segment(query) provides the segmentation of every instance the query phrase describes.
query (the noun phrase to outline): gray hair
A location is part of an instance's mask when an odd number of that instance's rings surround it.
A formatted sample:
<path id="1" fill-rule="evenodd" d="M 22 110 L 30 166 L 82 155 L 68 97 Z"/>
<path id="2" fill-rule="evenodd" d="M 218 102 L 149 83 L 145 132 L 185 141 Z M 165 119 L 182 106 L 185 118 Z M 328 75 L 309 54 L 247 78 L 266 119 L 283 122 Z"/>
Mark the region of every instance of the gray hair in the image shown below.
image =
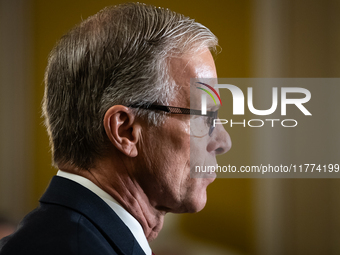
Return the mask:
<path id="1" fill-rule="evenodd" d="M 51 52 L 45 74 L 45 93 L 43 101 L 43 113 L 52 149 L 54 165 L 61 163 L 68 163 L 83 169 L 87 169 L 94 166 L 95 159 L 104 155 L 107 148 L 108 140 L 103 125 L 103 118 L 107 110 L 114 105 L 150 104 L 155 103 L 167 105 L 176 95 L 176 86 L 169 72 L 168 66 L 170 57 L 188 53 L 194 53 L 204 48 L 215 49 L 217 45 L 217 39 L 213 33 L 204 26 L 187 17 L 169 10 L 139 3 L 131 3 L 106 8 L 82 22 L 62 37 Z M 146 119 L 150 125 L 161 125 L 164 116 L 156 112 L 140 109 L 135 111 L 136 115 Z"/>

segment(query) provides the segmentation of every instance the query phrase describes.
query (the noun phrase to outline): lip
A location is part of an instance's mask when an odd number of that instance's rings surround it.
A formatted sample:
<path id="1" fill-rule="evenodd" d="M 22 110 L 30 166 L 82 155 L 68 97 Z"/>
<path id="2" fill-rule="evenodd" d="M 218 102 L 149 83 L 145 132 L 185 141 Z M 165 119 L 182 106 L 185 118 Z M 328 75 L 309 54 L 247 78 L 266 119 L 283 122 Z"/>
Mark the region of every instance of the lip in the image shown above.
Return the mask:
<path id="1" fill-rule="evenodd" d="M 217 176 L 216 172 L 210 172 L 208 173 L 201 173 L 201 175 L 197 178 L 202 178 L 207 180 L 208 184 L 212 183 L 217 177 Z"/>
<path id="2" fill-rule="evenodd" d="M 216 178 L 217 177 L 217 173 L 215 172 L 209 172 L 208 174 L 207 172 L 207 177 L 205 178 L 214 179 L 210 182 L 213 182 Z"/>
<path id="3" fill-rule="evenodd" d="M 209 180 L 209 184 L 214 181 L 217 177 L 217 175 L 216 171 L 208 171 L 211 169 L 206 168 L 205 169 L 206 165 L 203 165 L 202 168 L 202 170 L 198 169 L 198 171 L 196 171 L 196 168 L 190 168 L 190 177 L 193 178 L 198 178 L 207 179 Z M 204 166 L 204 170 L 203 168 Z"/>

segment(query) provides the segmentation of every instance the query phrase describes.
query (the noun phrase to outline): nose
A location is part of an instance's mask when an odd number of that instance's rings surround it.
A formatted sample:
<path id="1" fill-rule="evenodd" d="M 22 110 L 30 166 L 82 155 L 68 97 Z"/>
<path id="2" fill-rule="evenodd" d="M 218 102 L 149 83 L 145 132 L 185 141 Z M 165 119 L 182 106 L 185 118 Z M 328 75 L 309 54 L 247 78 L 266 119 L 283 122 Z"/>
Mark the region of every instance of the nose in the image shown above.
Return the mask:
<path id="1" fill-rule="evenodd" d="M 208 152 L 213 152 L 217 155 L 219 154 L 223 154 L 227 152 L 231 149 L 232 144 L 231 139 L 229 134 L 225 129 L 222 124 L 216 124 L 215 130 L 213 131 L 210 142 L 208 144 L 207 148 Z"/>

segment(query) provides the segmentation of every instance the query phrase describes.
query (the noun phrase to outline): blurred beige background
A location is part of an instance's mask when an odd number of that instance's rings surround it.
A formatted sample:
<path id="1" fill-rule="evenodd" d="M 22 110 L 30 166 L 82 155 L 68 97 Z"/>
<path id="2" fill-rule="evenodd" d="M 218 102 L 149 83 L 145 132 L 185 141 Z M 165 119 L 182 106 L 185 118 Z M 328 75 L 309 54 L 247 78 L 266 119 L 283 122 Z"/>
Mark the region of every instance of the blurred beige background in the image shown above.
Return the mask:
<path id="1" fill-rule="evenodd" d="M 171 254 L 250 254 L 269 255 L 292 254 L 340 254 L 340 182 L 335 179 L 217 179 L 208 189 L 208 204 L 201 213 L 186 215 L 169 215 L 163 231 L 157 240 L 152 243 L 156 254 L 166 255 Z M 43 76 L 49 52 L 57 40 L 75 24 L 108 5 L 118 4 L 123 1 L 105 0 L 0 0 L 0 212 L 17 221 L 38 205 L 38 201 L 56 170 L 52 167 L 47 135 L 42 122 L 40 106 L 43 93 Z M 207 1 L 163 0 L 143 1 L 143 2 L 168 8 L 194 18 L 212 30 L 218 36 L 222 52 L 215 58 L 219 77 L 339 77 L 340 71 L 340 2 L 336 0 L 214 0 Z M 271 144 L 284 142 L 293 144 L 297 150 L 304 147 L 303 141 L 281 141 L 279 137 L 253 137 L 248 130 L 228 130 L 234 143 L 232 148 L 220 163 L 230 160 L 236 164 L 249 165 L 256 160 L 256 146 L 265 146 L 269 156 L 279 161 L 282 156 L 294 160 L 297 156 L 278 147 L 273 150 Z M 339 153 L 340 134 L 332 138 L 339 140 L 338 144 L 331 143 L 327 148 L 320 148 L 320 157 L 329 151 Z M 315 147 L 318 138 L 327 133 L 328 125 L 316 135 Z M 324 102 L 313 102 L 320 105 Z M 334 115 L 338 114 L 335 108 Z"/>

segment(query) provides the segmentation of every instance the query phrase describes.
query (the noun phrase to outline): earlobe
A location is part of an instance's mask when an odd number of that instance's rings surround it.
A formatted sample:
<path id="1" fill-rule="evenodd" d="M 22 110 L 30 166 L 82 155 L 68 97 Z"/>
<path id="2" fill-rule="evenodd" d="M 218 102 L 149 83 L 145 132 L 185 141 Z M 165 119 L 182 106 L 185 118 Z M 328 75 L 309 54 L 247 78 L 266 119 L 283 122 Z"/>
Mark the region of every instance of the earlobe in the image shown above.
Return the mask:
<path id="1" fill-rule="evenodd" d="M 106 134 L 113 145 L 119 150 L 127 156 L 132 157 L 136 157 L 138 154 L 137 144 L 140 138 L 141 125 L 137 122 L 134 115 L 129 108 L 121 105 L 115 105 L 108 109 L 104 117 L 103 122 Z"/>

